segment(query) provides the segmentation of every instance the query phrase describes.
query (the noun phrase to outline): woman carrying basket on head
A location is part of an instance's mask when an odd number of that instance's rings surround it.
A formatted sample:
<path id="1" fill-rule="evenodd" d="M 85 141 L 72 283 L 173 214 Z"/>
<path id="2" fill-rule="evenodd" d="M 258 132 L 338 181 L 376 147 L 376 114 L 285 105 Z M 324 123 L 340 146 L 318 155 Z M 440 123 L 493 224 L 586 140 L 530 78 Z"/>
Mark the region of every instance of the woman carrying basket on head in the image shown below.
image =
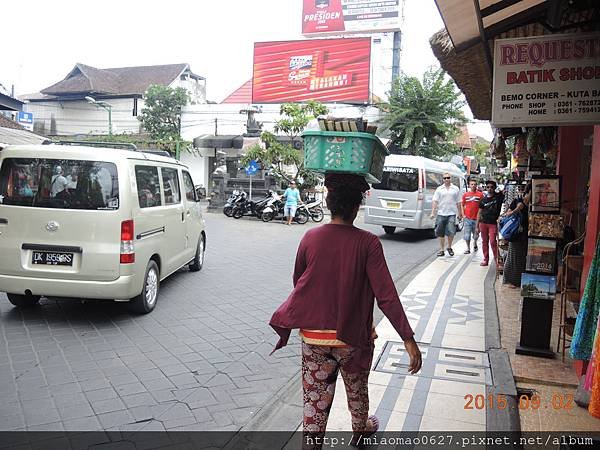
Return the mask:
<path id="1" fill-rule="evenodd" d="M 304 413 L 303 426 L 305 434 L 316 436 L 324 435 L 333 399 L 338 372 L 341 371 L 345 386 L 355 435 L 368 435 L 378 430 L 378 419 L 374 416 L 369 416 L 368 379 L 373 357 L 375 334 L 373 320 L 374 299 L 400 336 L 410 357 L 409 373 L 416 373 L 421 368 L 421 356 L 385 260 L 381 243 L 374 234 L 355 227 L 353 223 L 369 186 L 361 175 L 331 174 L 326 176 L 325 185 L 328 190 L 326 201 L 332 217 L 331 222 L 308 231 L 298 247 L 293 277 L 294 289 L 288 298 L 273 314 L 270 324 L 281 337 L 275 350 L 286 345 L 292 329 L 299 328 L 302 339 L 302 379 L 304 394 Z"/>

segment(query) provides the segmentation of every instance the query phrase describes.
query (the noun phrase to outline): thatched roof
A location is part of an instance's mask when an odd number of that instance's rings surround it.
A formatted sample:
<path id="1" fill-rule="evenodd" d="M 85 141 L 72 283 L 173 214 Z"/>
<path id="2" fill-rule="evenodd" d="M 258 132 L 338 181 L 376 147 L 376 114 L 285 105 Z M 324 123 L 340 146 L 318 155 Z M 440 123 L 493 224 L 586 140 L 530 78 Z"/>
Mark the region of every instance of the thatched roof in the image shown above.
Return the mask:
<path id="1" fill-rule="evenodd" d="M 434 54 L 439 61 L 442 67 L 454 80 L 465 96 L 475 118 L 482 120 L 491 120 L 492 102 L 492 71 L 486 59 L 484 43 L 479 42 L 457 53 L 447 32 L 444 28 L 430 37 L 430 44 Z M 555 34 L 578 33 L 597 30 L 600 25 L 597 20 L 598 7 L 566 14 L 562 18 L 562 26 L 569 27 L 557 33 L 553 33 L 539 23 L 532 23 L 516 27 L 497 35 L 487 41 L 493 60 L 494 50 L 494 39 L 530 37 Z"/>
<path id="2" fill-rule="evenodd" d="M 485 57 L 483 44 L 480 43 L 460 52 L 456 52 L 447 32 L 444 28 L 430 37 L 430 44 L 434 54 L 439 61 L 441 66 L 453 79 L 459 88 L 464 94 L 475 118 L 483 120 L 491 120 L 492 84 L 492 79 Z"/>

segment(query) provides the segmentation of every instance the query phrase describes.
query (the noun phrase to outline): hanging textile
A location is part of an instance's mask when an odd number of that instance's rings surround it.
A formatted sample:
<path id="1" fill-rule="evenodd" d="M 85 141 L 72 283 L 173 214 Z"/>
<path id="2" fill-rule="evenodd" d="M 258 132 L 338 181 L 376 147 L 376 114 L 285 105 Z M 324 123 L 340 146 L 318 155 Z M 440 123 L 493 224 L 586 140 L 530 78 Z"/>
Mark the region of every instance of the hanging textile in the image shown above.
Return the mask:
<path id="1" fill-rule="evenodd" d="M 600 305 L 600 235 L 597 241 L 595 254 L 590 268 L 579 310 L 577 317 L 570 350 L 571 358 L 579 360 L 590 360 L 592 353 L 593 346 Z"/>
<path id="2" fill-rule="evenodd" d="M 592 358 L 588 367 L 584 384 L 584 389 L 591 391 L 590 403 L 588 409 L 591 415 L 600 419 L 600 368 L 598 367 L 600 363 L 600 315 L 597 322 L 596 333 Z"/>

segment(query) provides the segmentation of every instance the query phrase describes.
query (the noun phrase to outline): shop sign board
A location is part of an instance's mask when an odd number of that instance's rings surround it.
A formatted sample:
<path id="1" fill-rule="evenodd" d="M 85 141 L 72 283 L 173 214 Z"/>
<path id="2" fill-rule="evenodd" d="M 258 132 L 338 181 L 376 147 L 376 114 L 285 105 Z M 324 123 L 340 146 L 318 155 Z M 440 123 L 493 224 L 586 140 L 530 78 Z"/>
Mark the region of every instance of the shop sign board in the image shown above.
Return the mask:
<path id="1" fill-rule="evenodd" d="M 252 91 L 252 100 L 253 104 L 268 103 L 299 102 L 311 100 L 327 102 L 364 103 L 369 101 L 371 38 L 346 38 L 344 39 L 328 39 L 255 43 Z"/>
<path id="2" fill-rule="evenodd" d="M 600 33 L 584 35 L 576 34 L 550 35 L 524 38 L 499 39 L 495 41 L 492 122 L 493 126 L 546 126 L 588 124 L 600 124 Z"/>
<path id="3" fill-rule="evenodd" d="M 302 34 L 309 37 L 330 34 L 336 35 L 357 33 L 395 31 L 400 30 L 400 0 L 303 0 Z"/>
<path id="4" fill-rule="evenodd" d="M 22 111 L 18 111 L 17 114 L 17 123 L 18 123 L 25 128 L 30 131 L 33 131 L 34 117 L 33 113 L 30 113 Z"/>

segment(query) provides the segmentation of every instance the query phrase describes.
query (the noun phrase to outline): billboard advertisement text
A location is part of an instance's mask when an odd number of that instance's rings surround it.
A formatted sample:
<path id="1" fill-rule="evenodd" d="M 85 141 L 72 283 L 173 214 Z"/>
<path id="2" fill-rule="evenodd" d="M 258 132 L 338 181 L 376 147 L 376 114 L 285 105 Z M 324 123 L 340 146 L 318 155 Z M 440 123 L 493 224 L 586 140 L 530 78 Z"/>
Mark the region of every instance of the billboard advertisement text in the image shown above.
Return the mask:
<path id="1" fill-rule="evenodd" d="M 303 0 L 302 34 L 307 36 L 328 34 L 326 33 L 343 34 L 373 32 L 396 31 L 400 29 L 400 0 Z"/>
<path id="2" fill-rule="evenodd" d="M 299 102 L 313 100 L 328 102 L 366 103 L 369 99 L 370 63 L 371 38 L 354 38 L 352 39 L 330 39 L 255 43 L 253 77 L 252 103 L 261 103 Z"/>

